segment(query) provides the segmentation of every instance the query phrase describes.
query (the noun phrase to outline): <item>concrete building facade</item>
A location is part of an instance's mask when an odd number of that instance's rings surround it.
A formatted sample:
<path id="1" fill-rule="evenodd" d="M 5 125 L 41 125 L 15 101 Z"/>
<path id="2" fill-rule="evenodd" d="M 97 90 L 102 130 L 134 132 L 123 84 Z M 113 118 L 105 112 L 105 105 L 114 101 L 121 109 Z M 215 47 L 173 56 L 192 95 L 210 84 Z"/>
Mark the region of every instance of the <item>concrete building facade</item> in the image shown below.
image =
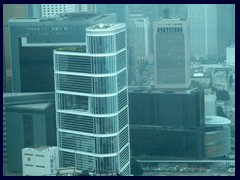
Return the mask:
<path id="1" fill-rule="evenodd" d="M 186 20 L 174 19 L 163 19 L 154 21 L 153 26 L 153 40 L 154 44 L 153 47 L 155 67 L 155 88 L 187 88 L 190 84 L 190 55 L 189 42 L 188 23 Z"/>

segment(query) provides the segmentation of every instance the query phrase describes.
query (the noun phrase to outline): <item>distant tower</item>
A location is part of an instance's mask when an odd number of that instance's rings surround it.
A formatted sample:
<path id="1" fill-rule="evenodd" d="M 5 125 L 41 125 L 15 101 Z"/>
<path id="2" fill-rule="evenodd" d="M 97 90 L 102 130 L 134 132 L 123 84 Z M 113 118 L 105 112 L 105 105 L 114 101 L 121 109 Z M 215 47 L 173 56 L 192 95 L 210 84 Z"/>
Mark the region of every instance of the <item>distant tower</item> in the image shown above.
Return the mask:
<path id="1" fill-rule="evenodd" d="M 83 12 L 96 13 L 96 4 L 81 4 L 79 5 L 81 9 L 80 11 Z"/>
<path id="2" fill-rule="evenodd" d="M 118 23 L 125 23 L 127 21 L 128 13 L 128 5 L 124 4 L 97 4 L 97 9 L 98 13 L 103 14 L 114 13 L 116 14 L 116 18 Z"/>
<path id="3" fill-rule="evenodd" d="M 42 15 L 40 16 L 45 17 L 50 17 L 55 16 L 59 14 L 67 12 L 67 11 L 69 4 L 41 4 L 41 13 Z"/>
<path id="4" fill-rule="evenodd" d="M 114 174 L 119 173 L 122 175 L 130 175 L 130 169 L 129 127 L 128 112 L 128 99 L 127 78 L 126 55 L 126 28 L 124 24 L 100 24 L 86 28 L 86 46 L 78 46 L 70 48 L 61 48 L 54 51 L 55 89 L 57 107 L 56 105 L 58 147 L 60 151 L 60 166 L 75 166 L 78 172 L 85 170 L 98 174 Z"/>
<path id="5" fill-rule="evenodd" d="M 77 12 L 92 13 L 96 13 L 96 4 L 72 4 L 70 5 L 69 3 L 67 10 L 67 12 Z"/>
<path id="6" fill-rule="evenodd" d="M 11 86 L 12 77 L 11 68 L 12 70 L 11 57 L 11 53 L 10 44 L 11 46 L 10 37 L 9 23 L 8 21 L 9 19 L 17 17 L 22 18 L 26 17 L 26 5 L 22 4 L 3 4 L 3 52 L 3 69 L 3 87 L 4 87 L 3 91 L 6 92 L 12 92 L 12 84 Z"/>
<path id="7" fill-rule="evenodd" d="M 160 88 L 187 88 L 190 83 L 190 64 L 189 43 L 188 24 L 186 20 L 174 19 L 162 19 L 153 22 L 153 32 L 154 50 L 153 48 L 155 63 L 155 87 Z M 166 11 L 166 16 L 168 14 Z"/>
<path id="8" fill-rule="evenodd" d="M 145 61 L 149 61 L 150 51 L 150 23 L 149 18 L 145 16 L 142 14 L 131 14 L 129 15 L 128 24 L 128 38 L 129 42 L 128 44 L 130 63 L 129 68 L 130 78 L 131 80 L 136 78 L 136 77 L 139 72 L 139 65 Z"/>
<path id="9" fill-rule="evenodd" d="M 217 55 L 217 21 L 216 4 L 190 4 L 192 5 L 188 5 L 188 17 L 190 28 L 190 33 L 191 51 L 192 55 L 196 57 L 197 59 L 202 58 L 207 58 L 207 56 Z"/>
<path id="10" fill-rule="evenodd" d="M 234 5 L 228 4 L 189 4 L 188 7 L 188 17 L 190 29 L 191 48 L 191 52 L 197 59 L 202 58 L 208 59 L 219 55 L 222 60 L 225 60 L 226 51 L 225 50 L 226 47 L 234 43 L 234 21 L 235 17 L 234 10 Z"/>

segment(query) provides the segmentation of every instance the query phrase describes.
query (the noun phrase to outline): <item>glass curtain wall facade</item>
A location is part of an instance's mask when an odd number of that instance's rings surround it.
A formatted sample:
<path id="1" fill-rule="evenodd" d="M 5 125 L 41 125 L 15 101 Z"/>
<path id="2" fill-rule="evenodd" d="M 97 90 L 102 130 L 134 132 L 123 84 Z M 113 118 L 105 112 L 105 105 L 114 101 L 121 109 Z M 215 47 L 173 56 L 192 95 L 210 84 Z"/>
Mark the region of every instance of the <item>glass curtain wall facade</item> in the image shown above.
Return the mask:
<path id="1" fill-rule="evenodd" d="M 128 108 L 127 70 L 126 63 L 126 32 L 124 24 L 110 24 L 105 25 L 101 24 L 86 28 L 86 52 L 75 52 L 55 50 L 54 55 L 55 86 L 56 102 L 58 147 L 60 151 L 60 166 L 64 167 L 71 166 L 75 166 L 78 172 L 85 170 L 100 175 L 113 174 L 130 175 L 130 169 L 129 131 Z"/>

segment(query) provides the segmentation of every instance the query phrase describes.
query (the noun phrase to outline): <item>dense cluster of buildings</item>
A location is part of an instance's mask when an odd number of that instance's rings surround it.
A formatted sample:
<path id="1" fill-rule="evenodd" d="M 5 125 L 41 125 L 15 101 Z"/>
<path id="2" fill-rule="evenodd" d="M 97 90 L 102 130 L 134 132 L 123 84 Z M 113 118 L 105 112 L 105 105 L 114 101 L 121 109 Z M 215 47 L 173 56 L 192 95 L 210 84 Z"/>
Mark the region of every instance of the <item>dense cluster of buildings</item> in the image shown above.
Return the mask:
<path id="1" fill-rule="evenodd" d="M 156 5 L 150 12 L 148 7 L 119 4 L 114 5 L 92 4 L 31 4 L 27 5 L 4 5 L 4 65 L 3 70 L 4 92 L 14 92 L 3 94 L 3 155 L 4 175 L 7 171 L 29 175 L 41 175 L 78 174 L 86 171 L 94 175 L 131 175 L 130 158 L 146 161 L 157 160 L 196 160 L 220 158 L 228 155 L 231 150 L 230 120 L 217 116 L 216 108 L 217 104 L 216 93 L 211 90 L 211 86 L 221 90 L 228 90 L 228 80 L 235 67 L 234 25 L 234 5 L 183 5 L 169 6 L 170 11 L 165 9 L 168 5 Z M 226 56 L 226 64 L 203 65 L 191 64 L 191 59 L 193 55 L 196 60 Z M 205 92 L 191 86 L 192 81 L 198 83 L 205 89 Z M 136 87 L 143 77 L 147 79 L 146 87 Z M 20 8 L 19 13 L 11 14 L 15 8 Z M 226 21 L 230 25 L 221 29 Z M 165 10 L 163 14 L 159 14 L 159 9 Z M 221 53 L 226 50 L 226 55 Z M 213 34 L 212 38 L 207 38 Z"/>

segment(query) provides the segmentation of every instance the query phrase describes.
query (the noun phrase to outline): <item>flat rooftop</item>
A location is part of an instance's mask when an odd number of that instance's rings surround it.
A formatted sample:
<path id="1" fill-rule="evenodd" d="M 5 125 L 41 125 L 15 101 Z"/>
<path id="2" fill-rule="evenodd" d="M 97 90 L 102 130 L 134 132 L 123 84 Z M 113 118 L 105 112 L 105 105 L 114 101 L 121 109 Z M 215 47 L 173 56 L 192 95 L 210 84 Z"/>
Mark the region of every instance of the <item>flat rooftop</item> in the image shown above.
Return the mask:
<path id="1" fill-rule="evenodd" d="M 79 46 L 75 45 L 77 46 L 69 46 L 57 48 L 56 51 L 71 52 L 78 52 L 85 53 L 86 51 L 86 45 L 77 45 Z"/>
<path id="2" fill-rule="evenodd" d="M 6 97 L 19 97 L 24 96 L 37 95 L 52 94 L 55 92 L 35 92 L 27 93 L 29 92 L 23 93 L 19 92 L 21 93 L 3 93 L 3 97 L 5 98 Z"/>
<path id="3" fill-rule="evenodd" d="M 226 125 L 231 123 L 232 122 L 228 119 L 220 116 L 206 116 L 205 119 L 205 125 Z"/>
<path id="4" fill-rule="evenodd" d="M 55 149 L 58 147 L 52 146 L 32 146 L 34 147 L 23 148 L 26 150 L 39 150 L 37 151 L 50 150 Z"/>
<path id="5" fill-rule="evenodd" d="M 146 89 L 148 88 L 129 88 L 129 93 L 138 93 L 142 94 L 146 93 L 151 94 L 155 93 L 156 94 L 189 94 L 198 92 L 197 90 L 193 89 L 178 89 L 174 88 L 170 89 L 156 88 Z"/>
<path id="6" fill-rule="evenodd" d="M 86 31 L 98 30 L 102 31 L 103 30 L 113 30 L 117 29 L 121 27 L 125 27 L 125 24 L 121 23 L 115 23 L 117 24 L 113 23 L 115 24 L 99 24 L 91 26 L 87 28 L 86 27 Z"/>
<path id="7" fill-rule="evenodd" d="M 37 103 L 35 104 L 25 104 L 12 106 L 11 108 L 18 109 L 22 109 L 37 110 L 43 110 L 47 109 L 50 105 L 50 103 Z"/>
<path id="8" fill-rule="evenodd" d="M 75 13 L 63 13 L 52 17 L 38 18 L 12 18 L 8 21 L 11 22 L 46 22 L 63 21 L 80 21 L 92 19 L 97 21 L 98 20 L 105 17 L 109 16 L 111 14 L 99 14 L 79 12 L 78 13 L 74 12 Z"/>

